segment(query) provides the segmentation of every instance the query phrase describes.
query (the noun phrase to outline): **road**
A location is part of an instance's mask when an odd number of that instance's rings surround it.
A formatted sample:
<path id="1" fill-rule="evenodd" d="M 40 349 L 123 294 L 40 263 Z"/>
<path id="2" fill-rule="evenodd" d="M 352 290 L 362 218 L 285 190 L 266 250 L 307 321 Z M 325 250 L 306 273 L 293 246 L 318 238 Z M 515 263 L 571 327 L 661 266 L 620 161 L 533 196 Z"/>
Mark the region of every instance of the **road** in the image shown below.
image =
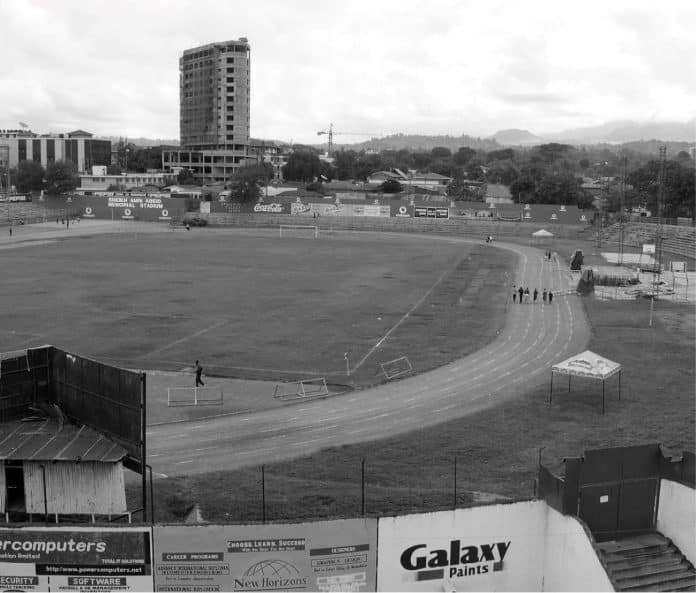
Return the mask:
<path id="1" fill-rule="evenodd" d="M 569 273 L 557 260 L 546 261 L 542 249 L 512 244 L 496 243 L 496 247 L 514 251 L 519 257 L 515 280 L 516 285 L 552 289 L 556 295 L 552 305 L 542 303 L 541 294 L 536 304 L 508 304 L 504 328 L 494 341 L 479 351 L 435 370 L 361 391 L 286 407 L 186 423 L 169 424 L 152 427 L 148 430 L 148 460 L 159 477 L 227 470 L 303 456 L 324 448 L 378 439 L 430 426 L 473 413 L 487 407 L 496 406 L 549 380 L 550 365 L 585 349 L 589 341 L 590 331 L 579 297 L 566 292 L 572 288 Z"/>

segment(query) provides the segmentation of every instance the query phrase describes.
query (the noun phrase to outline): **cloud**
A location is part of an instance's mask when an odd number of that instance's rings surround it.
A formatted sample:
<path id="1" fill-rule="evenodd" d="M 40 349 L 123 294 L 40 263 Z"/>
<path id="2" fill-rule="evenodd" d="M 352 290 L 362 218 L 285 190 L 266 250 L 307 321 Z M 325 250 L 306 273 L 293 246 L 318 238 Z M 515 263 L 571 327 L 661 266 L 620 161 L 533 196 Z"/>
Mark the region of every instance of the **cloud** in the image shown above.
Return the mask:
<path id="1" fill-rule="evenodd" d="M 60 128 L 84 128 L 99 134 L 178 138 L 178 58 L 189 47 L 246 36 L 251 44 L 251 132 L 254 136 L 316 143 L 316 132 L 333 122 L 338 131 L 380 133 L 438 133 L 487 135 L 507 126 L 540 131 L 594 124 L 624 116 L 638 120 L 671 113 L 672 119 L 693 117 L 696 101 L 695 10 L 686 0 L 654 5 L 646 0 L 589 1 L 578 5 L 541 0 L 531 3 L 436 0 L 427 5 L 411 1 L 356 1 L 341 4 L 307 0 L 269 0 L 243 6 L 231 2 L 175 0 L 166 5 L 130 0 L 113 4 L 103 0 L 50 2 L 42 0 L 0 1 L 2 68 L 0 72 L 0 127 L 16 127 L 15 121 L 28 121 L 36 131 L 67 131 Z"/>

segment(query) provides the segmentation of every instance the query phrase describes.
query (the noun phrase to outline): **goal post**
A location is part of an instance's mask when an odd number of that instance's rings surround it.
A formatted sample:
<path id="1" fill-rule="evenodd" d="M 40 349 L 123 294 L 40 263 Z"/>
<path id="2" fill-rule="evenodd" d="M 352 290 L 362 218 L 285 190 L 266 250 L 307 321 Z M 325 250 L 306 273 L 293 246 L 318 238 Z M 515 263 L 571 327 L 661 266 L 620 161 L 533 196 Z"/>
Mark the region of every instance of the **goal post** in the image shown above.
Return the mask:
<path id="1" fill-rule="evenodd" d="M 288 237 L 318 238 L 319 234 L 319 227 L 315 225 L 293 225 L 281 224 L 279 227 L 279 238 Z"/>
<path id="2" fill-rule="evenodd" d="M 408 373 L 412 370 L 412 366 L 407 356 L 403 356 L 392 360 L 381 363 L 380 364 L 387 381 Z"/>
<path id="3" fill-rule="evenodd" d="M 310 399 L 329 396 L 329 392 L 325 377 L 318 377 L 320 378 L 305 379 L 286 384 L 276 385 L 273 396 L 276 399 L 282 400 L 305 399 Z"/>
<path id="4" fill-rule="evenodd" d="M 223 405 L 224 401 L 224 394 L 222 388 L 214 387 L 175 387 L 167 389 L 167 403 L 168 407 L 188 406 L 200 406 Z"/>

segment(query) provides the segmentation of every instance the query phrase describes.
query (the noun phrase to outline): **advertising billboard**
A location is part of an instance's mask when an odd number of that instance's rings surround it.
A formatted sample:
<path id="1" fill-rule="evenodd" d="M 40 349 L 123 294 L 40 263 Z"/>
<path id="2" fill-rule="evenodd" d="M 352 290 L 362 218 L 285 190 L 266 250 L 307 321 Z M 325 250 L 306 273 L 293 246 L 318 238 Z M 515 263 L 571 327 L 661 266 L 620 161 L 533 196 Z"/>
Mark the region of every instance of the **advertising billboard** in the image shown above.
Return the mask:
<path id="1" fill-rule="evenodd" d="M 449 218 L 449 208 L 445 207 L 436 207 L 414 206 L 414 217 L 441 218 Z"/>
<path id="2" fill-rule="evenodd" d="M 0 529 L 0 591 L 153 591 L 151 532 L 149 528 L 33 528 Z"/>
<path id="3" fill-rule="evenodd" d="M 355 519 L 296 524 L 252 525 L 158 526 L 154 528 L 155 554 L 155 590 L 160 591 L 267 591 L 271 590 L 294 591 L 375 591 L 376 573 L 377 519 Z"/>
<path id="4" fill-rule="evenodd" d="M 543 568 L 537 559 L 544 549 L 545 533 L 544 505 L 526 501 L 521 503 L 490 506 L 379 519 L 378 591 L 516 591 L 541 590 Z"/>

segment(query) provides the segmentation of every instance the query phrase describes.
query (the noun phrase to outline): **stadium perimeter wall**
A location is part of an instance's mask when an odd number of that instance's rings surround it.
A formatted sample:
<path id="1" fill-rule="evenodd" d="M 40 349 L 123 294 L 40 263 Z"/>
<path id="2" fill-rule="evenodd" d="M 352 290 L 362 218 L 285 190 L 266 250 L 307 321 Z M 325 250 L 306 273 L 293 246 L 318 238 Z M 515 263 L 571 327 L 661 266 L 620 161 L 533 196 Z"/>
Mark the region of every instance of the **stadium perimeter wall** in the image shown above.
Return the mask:
<path id="1" fill-rule="evenodd" d="M 675 481 L 662 479 L 660 483 L 659 501 L 656 528 L 667 537 L 671 539 L 680 550 L 692 564 L 696 564 L 696 512 L 696 490 L 688 486 Z"/>
<path id="2" fill-rule="evenodd" d="M 209 226 L 221 226 L 255 228 L 277 228 L 281 225 L 314 225 L 325 231 L 338 230 L 405 232 L 458 235 L 483 239 L 490 234 L 496 239 L 507 237 L 517 237 L 532 240 L 532 233 L 543 228 L 553 233 L 557 239 L 592 239 L 593 227 L 565 224 L 492 221 L 461 217 L 442 219 L 403 217 L 405 218 L 336 217 L 302 218 L 290 215 L 210 213 L 206 216 Z"/>
<path id="3" fill-rule="evenodd" d="M 390 517 L 257 525 L 187 525 L 58 527 L 14 526 L 0 529 L 0 585 L 19 589 L 32 585 L 39 590 L 46 590 L 47 581 L 66 590 L 132 589 L 143 591 L 205 590 L 352 590 L 371 591 L 514 590 L 519 591 L 566 590 L 609 591 L 613 590 L 588 533 L 576 518 L 561 515 L 540 499 L 431 513 Z M 67 551 L 64 543 L 71 539 L 76 543 Z"/>

